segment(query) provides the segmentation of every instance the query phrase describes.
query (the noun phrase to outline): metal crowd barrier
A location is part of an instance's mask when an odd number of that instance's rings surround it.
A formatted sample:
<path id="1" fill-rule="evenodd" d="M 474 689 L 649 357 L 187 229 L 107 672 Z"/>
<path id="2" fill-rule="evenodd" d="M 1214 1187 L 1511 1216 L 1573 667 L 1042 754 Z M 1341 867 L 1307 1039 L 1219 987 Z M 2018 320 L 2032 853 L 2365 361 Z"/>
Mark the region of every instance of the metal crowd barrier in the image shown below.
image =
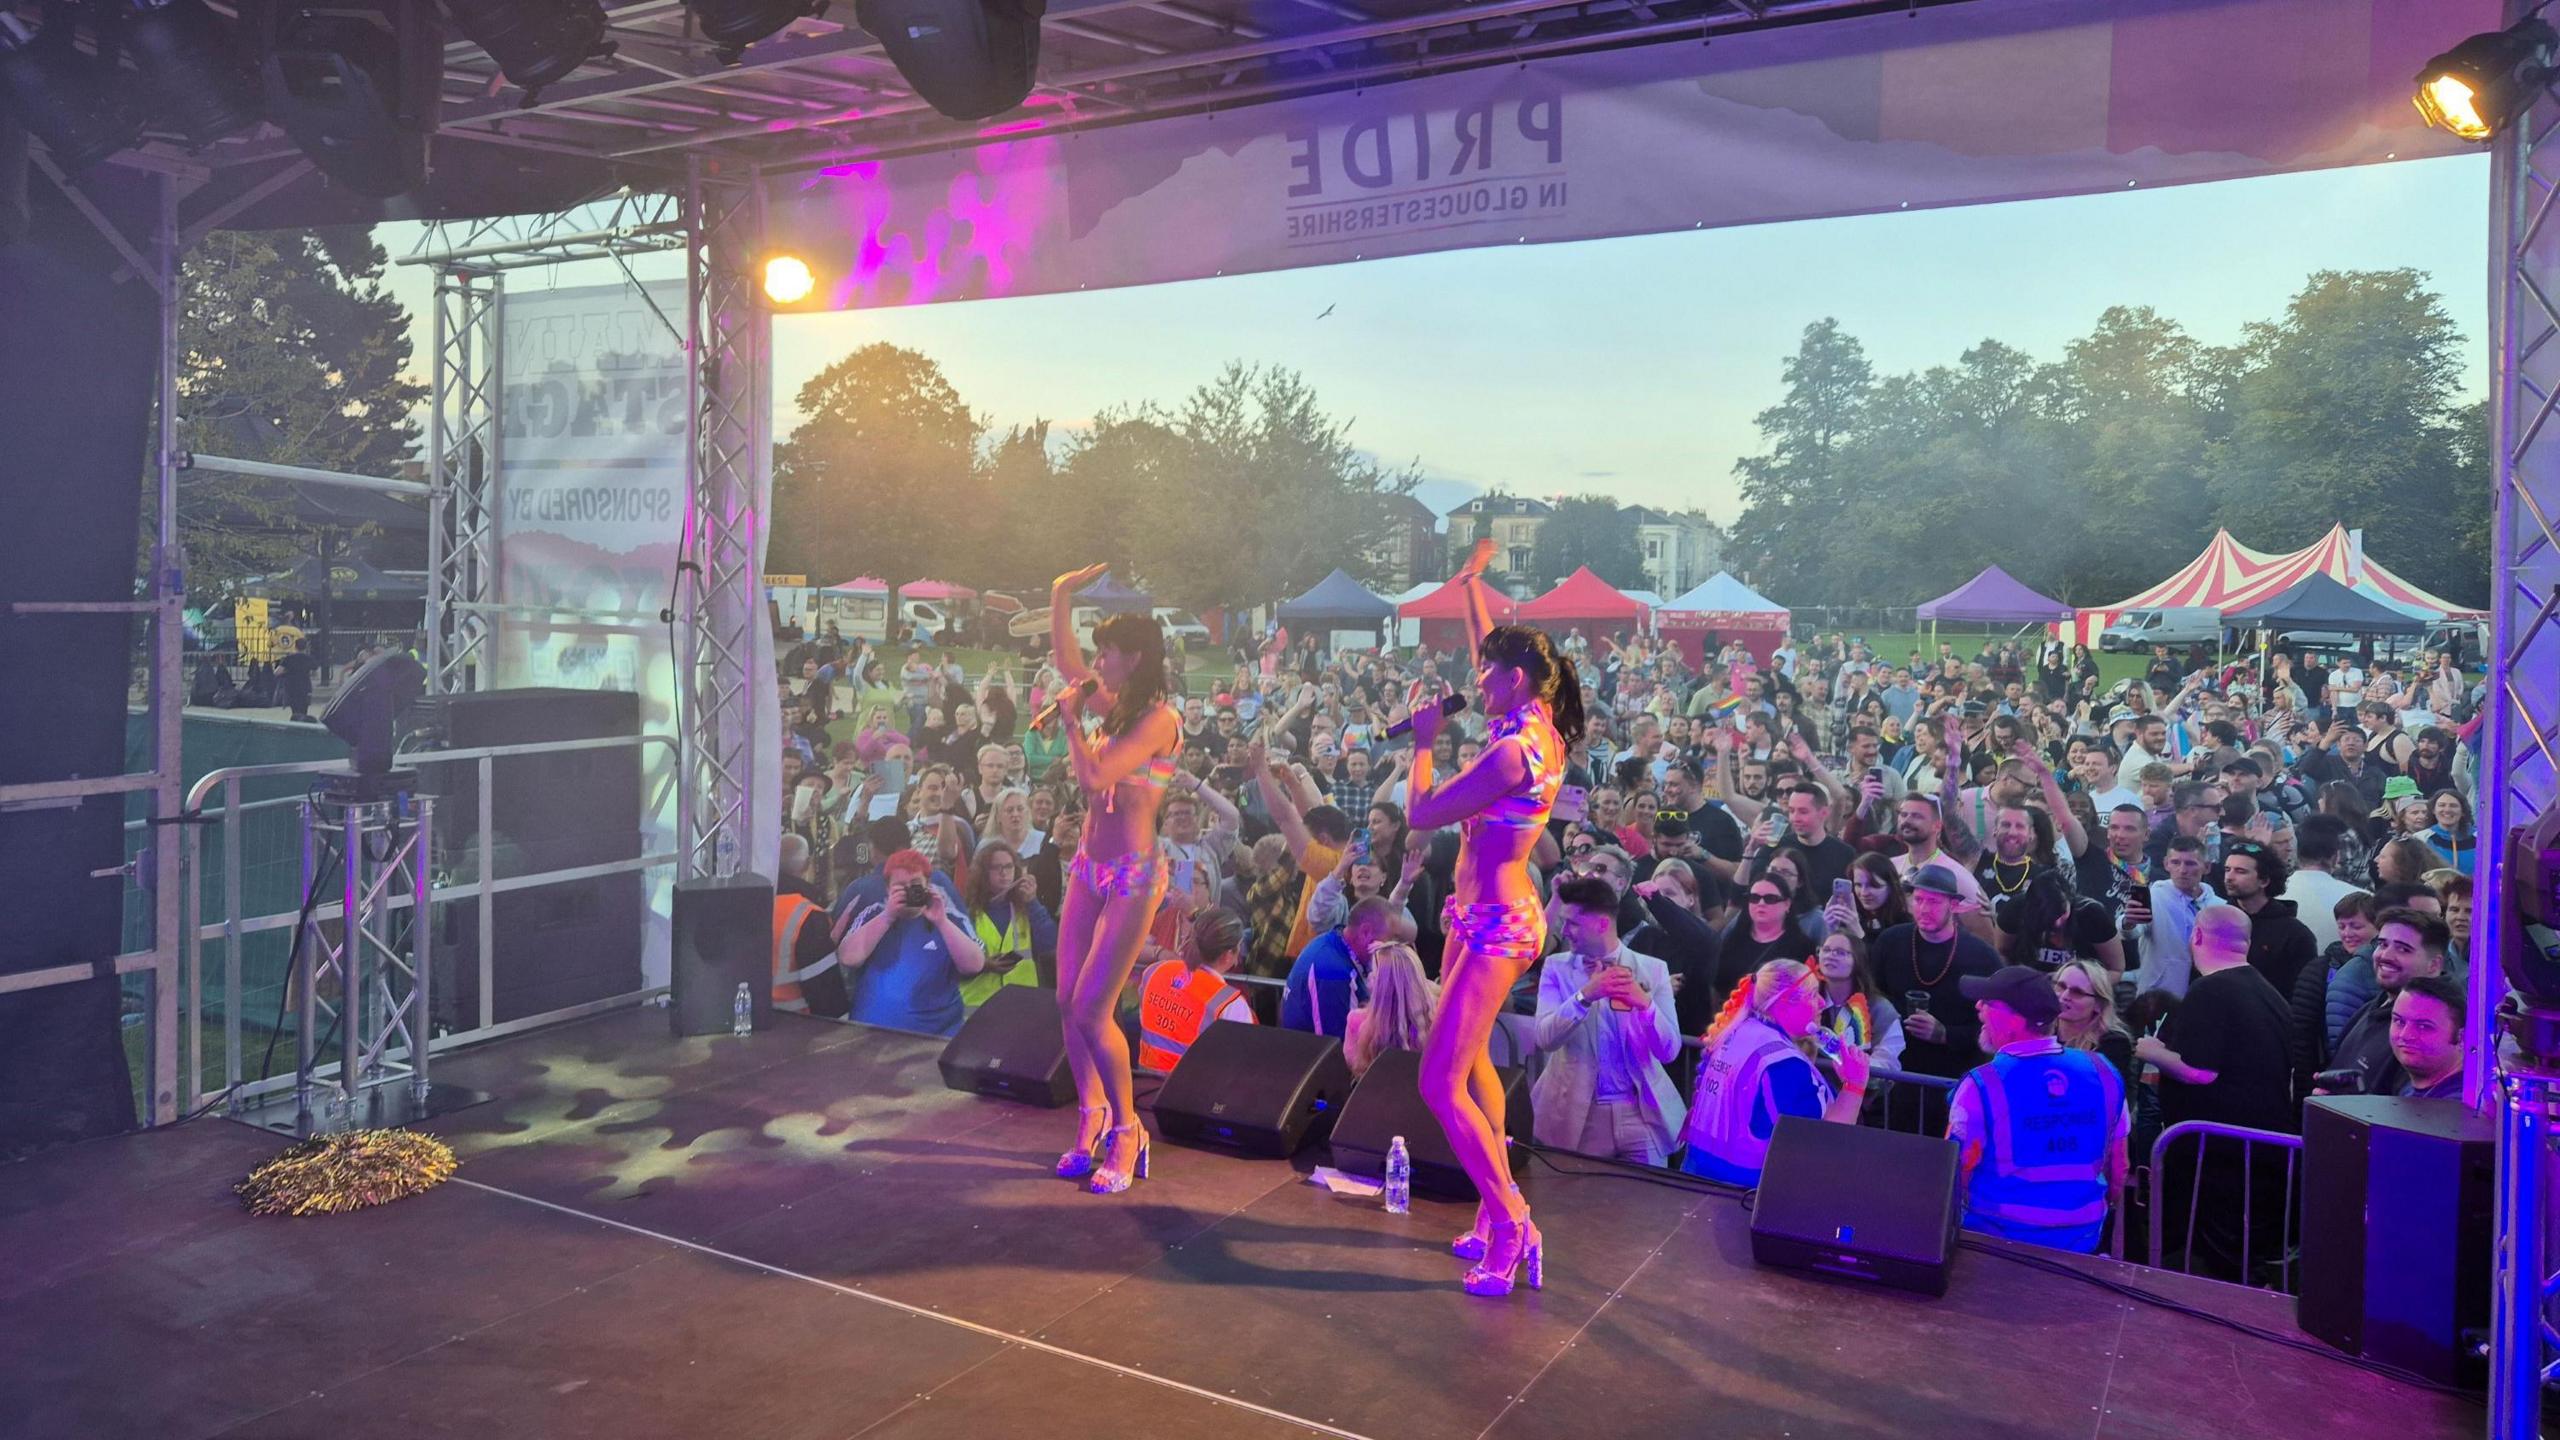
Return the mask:
<path id="1" fill-rule="evenodd" d="M 250 863 L 302 866 L 300 826 L 292 826 L 290 849 L 260 861 L 248 860 L 248 827 L 261 814 L 291 815 L 303 802 L 299 795 L 243 800 L 245 782 L 346 772 L 345 762 L 332 760 L 229 767 L 208 772 L 189 789 L 184 812 L 193 822 L 186 829 L 180 1032 L 183 1050 L 180 1111 L 188 1114 L 216 1097 L 229 1107 L 294 1084 L 291 1072 L 250 1079 L 243 1075 L 244 948 L 254 935 L 292 931 L 301 920 L 301 906 L 256 916 L 243 915 L 244 870 Z M 495 760 L 548 753 L 663 746 L 669 761 L 655 796 L 644 796 L 643 816 L 659 813 L 673 780 L 676 746 L 672 736 L 646 734 L 403 754 L 402 765 L 473 765 L 476 771 L 475 825 L 467 844 L 450 851 L 476 860 L 476 874 L 438 878 L 428 903 L 477 902 L 476 957 L 480 1011 L 474 1023 L 427 1040 L 429 1054 L 640 1002 L 664 990 L 656 986 L 502 1023 L 494 1022 L 494 898 L 497 894 L 672 865 L 680 858 L 675 850 L 611 862 L 498 877 L 489 830 Z M 208 940 L 222 945 L 223 1077 L 220 1086 L 204 1086 L 203 1046 L 205 1037 L 204 948 Z M 208 923 L 202 919 L 207 883 L 203 853 L 207 828 L 219 829 L 222 919 Z M 313 904 L 308 925 L 341 919 L 342 899 Z M 413 896 L 389 897 L 389 909 L 413 909 Z"/>
<path id="2" fill-rule="evenodd" d="M 2240 1274 L 2242 1283 L 2250 1283 L 2255 1206 L 2257 1199 L 2256 1168 L 2259 1150 L 2283 1151 L 2284 1185 L 2281 1205 L 2282 1227 L 2273 1260 L 2279 1267 L 2281 1289 L 2289 1293 L 2295 1289 L 2293 1271 L 2297 1235 L 2296 1186 L 2303 1143 L 2300 1136 L 2198 1120 L 2180 1122 L 2164 1129 L 2153 1143 L 2149 1160 L 2149 1266 L 2163 1269 L 2168 1212 L 2165 1207 L 2167 1164 L 2173 1145 L 2193 1136 L 2197 1155 L 2188 1186 L 2186 1224 L 2177 1253 L 2180 1271 L 2193 1274 L 2196 1225 L 2204 1209 L 2204 1178 L 2211 1141 L 2236 1138 L 2241 1144 L 2241 1175 Z"/>

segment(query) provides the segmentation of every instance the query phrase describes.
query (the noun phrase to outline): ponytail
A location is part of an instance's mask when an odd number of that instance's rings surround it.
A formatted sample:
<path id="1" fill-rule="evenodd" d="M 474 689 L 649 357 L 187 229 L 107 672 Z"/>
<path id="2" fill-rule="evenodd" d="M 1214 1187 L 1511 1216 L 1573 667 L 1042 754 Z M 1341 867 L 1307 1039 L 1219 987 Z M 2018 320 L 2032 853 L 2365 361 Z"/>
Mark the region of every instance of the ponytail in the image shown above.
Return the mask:
<path id="1" fill-rule="evenodd" d="M 1780 957 L 1764 963 L 1736 985 L 1703 1036 L 1703 1042 L 1710 1051 L 1746 1012 L 1757 1018 L 1763 1018 L 1758 1001 L 1763 987 L 1772 994 L 1814 972 L 1804 962 Z"/>
<path id="2" fill-rule="evenodd" d="M 1727 996 L 1723 1006 L 1704 1032 L 1701 1043 L 1710 1053 L 1738 1019 L 1748 1004 L 1754 987 L 1755 979 L 1754 975 L 1746 975 Z"/>
<path id="3" fill-rule="evenodd" d="M 1554 673 L 1549 702 L 1554 726 L 1566 750 L 1570 750 L 1582 739 L 1587 727 L 1582 688 L 1576 665 L 1568 654 L 1558 651 L 1553 654 Z"/>

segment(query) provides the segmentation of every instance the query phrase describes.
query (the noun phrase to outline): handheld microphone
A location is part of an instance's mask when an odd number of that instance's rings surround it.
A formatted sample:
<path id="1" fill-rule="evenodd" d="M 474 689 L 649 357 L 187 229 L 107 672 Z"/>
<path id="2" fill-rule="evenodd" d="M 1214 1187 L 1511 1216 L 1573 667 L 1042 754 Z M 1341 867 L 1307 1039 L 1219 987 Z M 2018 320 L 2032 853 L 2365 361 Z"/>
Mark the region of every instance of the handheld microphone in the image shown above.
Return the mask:
<path id="1" fill-rule="evenodd" d="M 1036 732 L 1050 728 L 1060 716 L 1062 709 L 1062 697 L 1053 699 L 1036 712 L 1029 724 L 1029 729 Z M 1081 699 L 1090 697 L 1098 687 L 1098 679 L 1089 676 L 1075 687 L 1075 693 Z"/>
<path id="2" fill-rule="evenodd" d="M 1469 708 L 1470 702 L 1465 695 L 1452 694 L 1438 701 L 1439 712 L 1445 717 L 1460 713 Z M 1413 725 L 1413 718 L 1409 716 L 1390 724 L 1383 734 L 1386 739 L 1399 739 L 1410 733 Z"/>

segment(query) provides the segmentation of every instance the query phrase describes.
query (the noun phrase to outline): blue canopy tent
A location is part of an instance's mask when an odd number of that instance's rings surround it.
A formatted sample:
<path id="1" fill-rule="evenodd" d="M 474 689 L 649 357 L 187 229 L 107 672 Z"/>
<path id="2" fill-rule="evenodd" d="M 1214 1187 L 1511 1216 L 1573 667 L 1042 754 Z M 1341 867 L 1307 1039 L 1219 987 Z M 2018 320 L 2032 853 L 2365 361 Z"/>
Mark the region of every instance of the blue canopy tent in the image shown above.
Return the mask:
<path id="1" fill-rule="evenodd" d="M 1150 596 L 1121 583 L 1107 570 L 1101 577 L 1076 594 L 1077 603 L 1111 613 L 1150 613 L 1156 601 Z"/>
<path id="2" fill-rule="evenodd" d="M 1292 626 L 1321 625 L 1333 628 L 1366 628 L 1385 624 L 1395 614 L 1395 605 L 1365 588 L 1339 568 L 1298 597 L 1282 602 L 1278 609 L 1279 620 Z"/>

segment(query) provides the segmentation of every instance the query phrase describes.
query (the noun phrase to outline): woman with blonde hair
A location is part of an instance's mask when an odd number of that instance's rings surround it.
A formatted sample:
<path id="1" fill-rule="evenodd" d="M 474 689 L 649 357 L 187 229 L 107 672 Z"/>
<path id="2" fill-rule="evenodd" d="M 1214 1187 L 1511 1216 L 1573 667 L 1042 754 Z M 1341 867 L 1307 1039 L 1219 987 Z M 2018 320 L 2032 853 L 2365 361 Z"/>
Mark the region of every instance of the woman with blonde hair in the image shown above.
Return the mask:
<path id="1" fill-rule="evenodd" d="M 1410 945 L 1390 941 L 1371 951 L 1368 1001 L 1348 1015 L 1343 1049 L 1355 1077 L 1364 1075 L 1380 1054 L 1392 1049 L 1421 1051 L 1437 1009 L 1438 991 L 1426 975 L 1418 952 Z"/>
<path id="2" fill-rule="evenodd" d="M 2133 1095 L 2138 1076 L 2132 1037 L 2117 1015 L 2114 994 L 2115 982 L 2099 961 L 2083 958 L 2066 962 L 2052 976 L 2061 1004 L 2055 1034 L 2065 1047 L 2093 1052 L 2112 1064 L 2126 1083 L 2126 1095 Z"/>
<path id="3" fill-rule="evenodd" d="M 1779 958 L 1765 962 L 1734 990 L 1707 1033 L 1696 1089 L 1685 1132 L 1684 1172 L 1743 1188 L 1757 1185 L 1777 1119 L 1788 1114 L 1855 1125 L 1862 1107 L 1870 1065 L 1865 1052 L 1840 1043 L 1819 1025 L 1825 988 L 1820 973 L 1799 960 Z M 1813 1058 L 1816 1053 L 1827 1055 L 1837 1067 L 1842 1082 L 1836 1090 Z"/>

